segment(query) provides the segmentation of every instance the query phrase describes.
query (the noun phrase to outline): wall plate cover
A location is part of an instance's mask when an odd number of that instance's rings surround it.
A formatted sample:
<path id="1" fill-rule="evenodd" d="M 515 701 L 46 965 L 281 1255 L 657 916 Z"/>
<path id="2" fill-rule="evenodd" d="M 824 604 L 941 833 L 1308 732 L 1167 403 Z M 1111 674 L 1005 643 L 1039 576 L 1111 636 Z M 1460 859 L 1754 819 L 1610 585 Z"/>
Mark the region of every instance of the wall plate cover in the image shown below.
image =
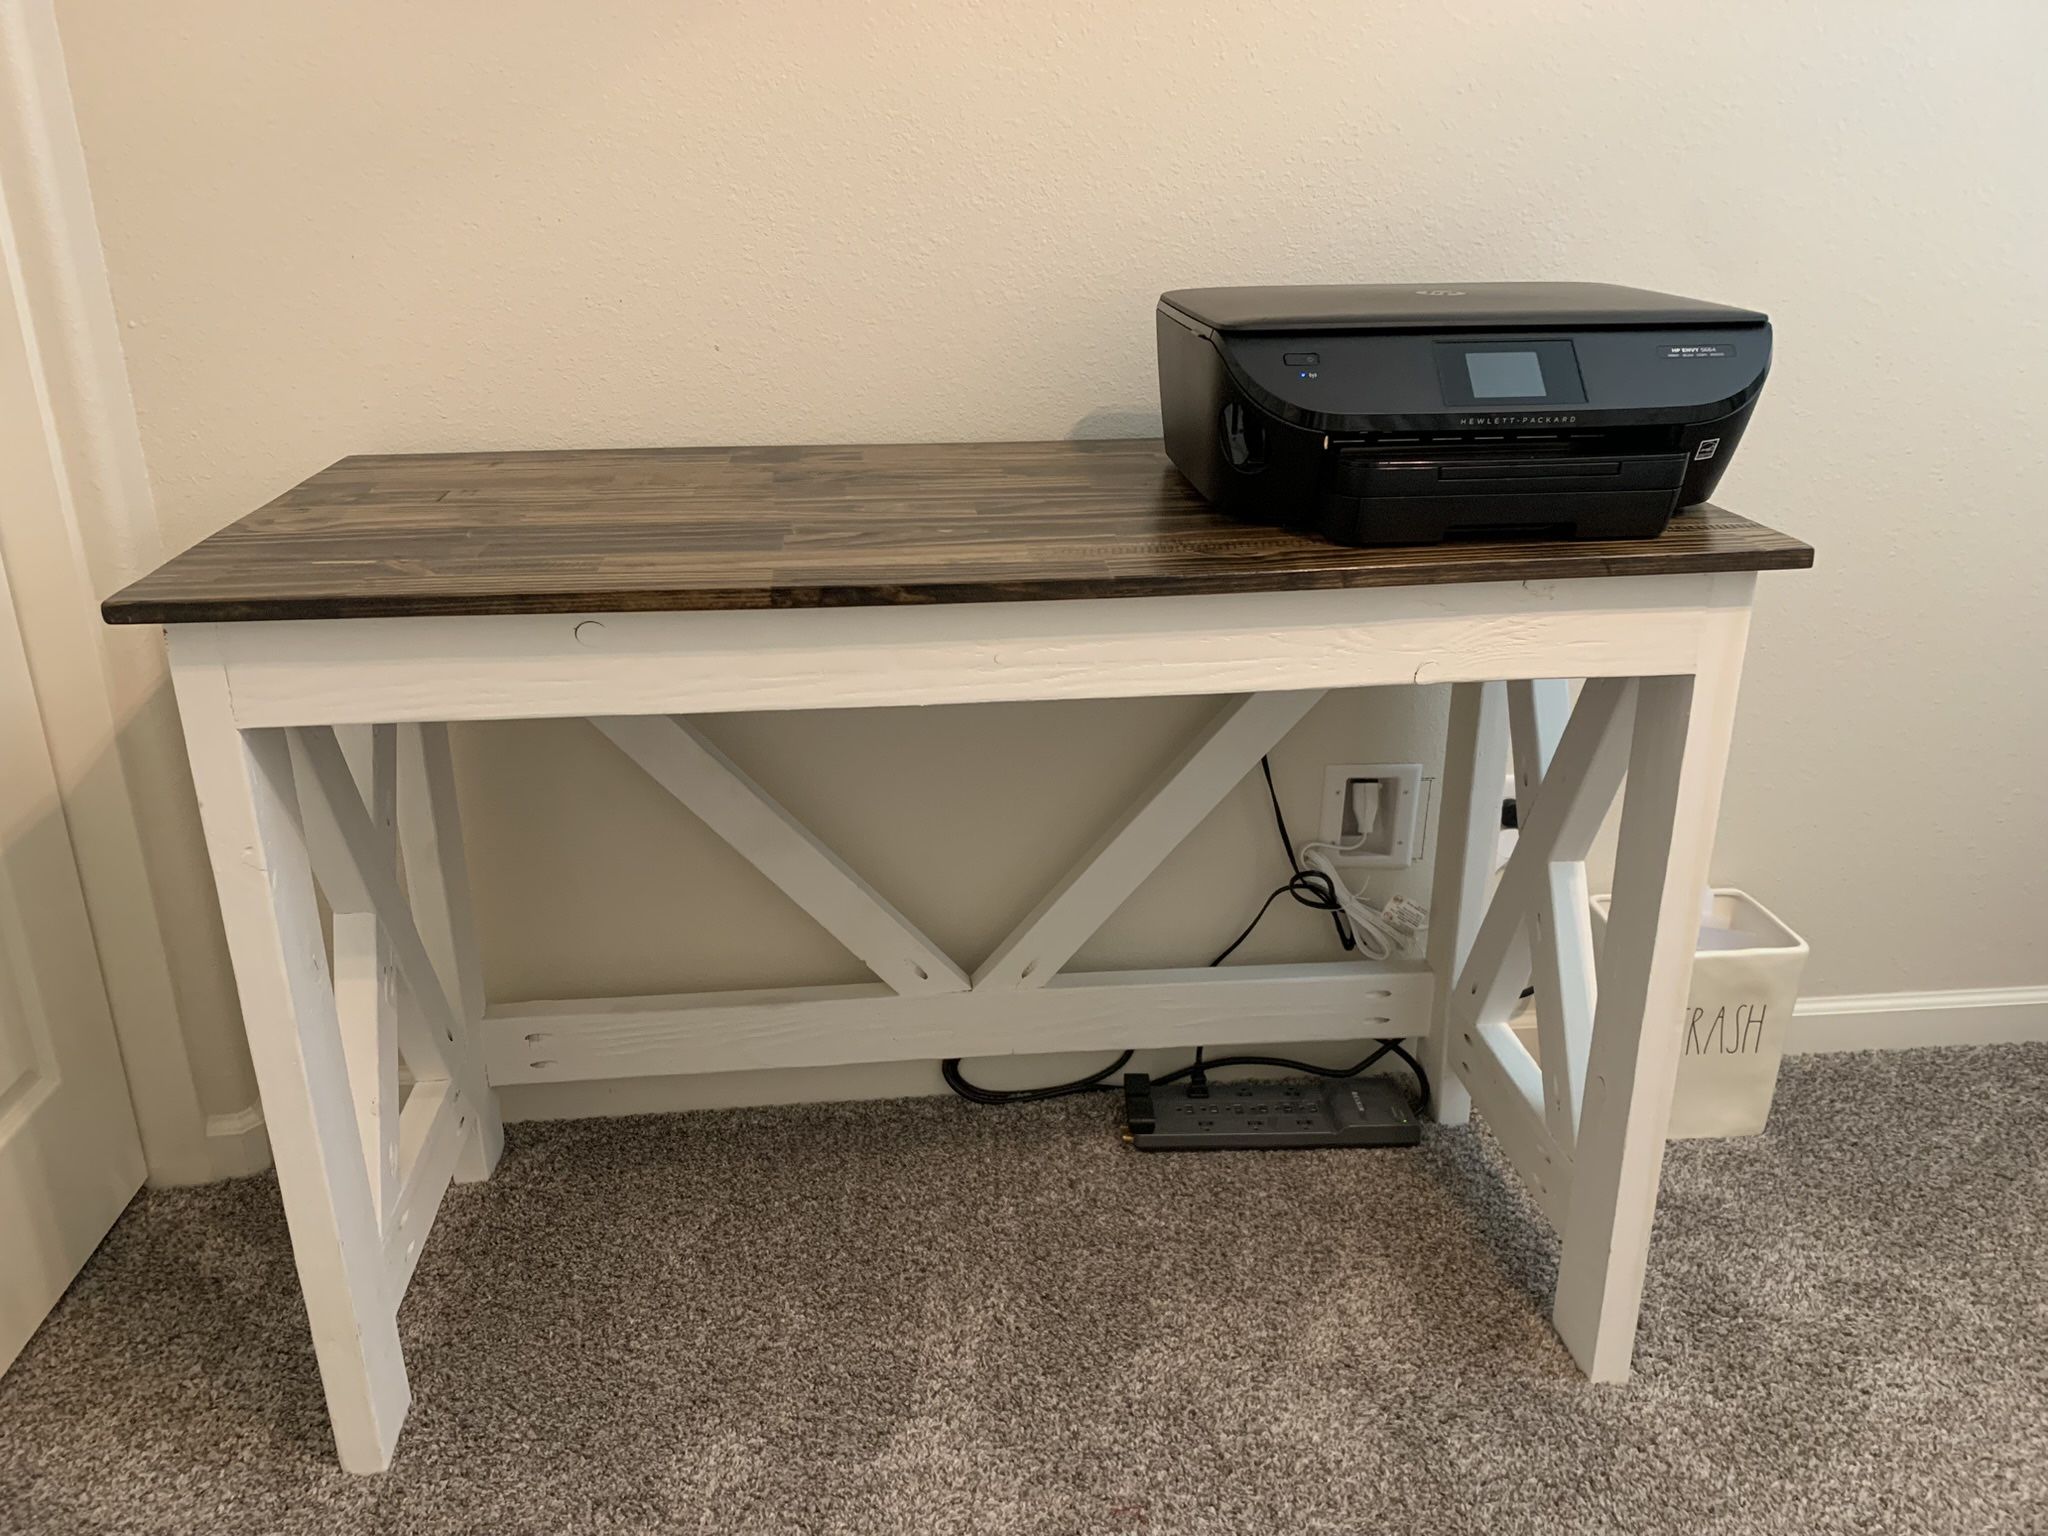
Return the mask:
<path id="1" fill-rule="evenodd" d="M 1330 856 L 1338 866 L 1402 868 L 1412 865 L 1420 854 L 1419 839 L 1428 784 L 1419 763 L 1397 764 L 1343 764 L 1326 766 L 1320 825 L 1320 842 L 1339 847 L 1357 839 L 1346 834 L 1350 787 L 1354 780 L 1372 780 L 1380 785 L 1380 809 L 1377 827 L 1354 850 Z"/>

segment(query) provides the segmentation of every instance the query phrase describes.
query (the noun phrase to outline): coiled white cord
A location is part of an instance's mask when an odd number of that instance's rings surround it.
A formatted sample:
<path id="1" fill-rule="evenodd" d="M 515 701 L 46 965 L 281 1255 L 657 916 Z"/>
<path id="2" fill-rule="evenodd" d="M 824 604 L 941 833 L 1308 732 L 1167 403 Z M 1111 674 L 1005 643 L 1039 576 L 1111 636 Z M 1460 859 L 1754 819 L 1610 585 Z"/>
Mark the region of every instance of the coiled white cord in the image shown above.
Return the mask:
<path id="1" fill-rule="evenodd" d="M 1332 892 L 1352 926 L 1361 951 L 1367 959 L 1386 962 L 1404 951 L 1409 936 L 1387 920 L 1381 912 L 1367 905 L 1362 891 L 1354 891 L 1339 873 L 1335 859 L 1357 846 L 1314 842 L 1302 846 L 1299 859 L 1303 867 L 1318 872 L 1328 881 Z"/>

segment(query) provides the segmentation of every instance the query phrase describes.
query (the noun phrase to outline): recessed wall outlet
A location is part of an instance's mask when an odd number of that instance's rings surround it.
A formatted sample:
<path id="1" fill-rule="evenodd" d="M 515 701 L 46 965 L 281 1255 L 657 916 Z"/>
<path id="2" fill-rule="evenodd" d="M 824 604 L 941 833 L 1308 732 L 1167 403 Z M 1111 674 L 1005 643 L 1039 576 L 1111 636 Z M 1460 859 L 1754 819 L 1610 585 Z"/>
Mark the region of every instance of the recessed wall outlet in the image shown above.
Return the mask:
<path id="1" fill-rule="evenodd" d="M 1326 767 L 1320 834 L 1321 842 L 1343 851 L 1331 855 L 1337 865 L 1394 868 L 1411 866 L 1418 854 L 1418 831 L 1425 784 L 1420 763 L 1400 764 L 1343 764 Z"/>

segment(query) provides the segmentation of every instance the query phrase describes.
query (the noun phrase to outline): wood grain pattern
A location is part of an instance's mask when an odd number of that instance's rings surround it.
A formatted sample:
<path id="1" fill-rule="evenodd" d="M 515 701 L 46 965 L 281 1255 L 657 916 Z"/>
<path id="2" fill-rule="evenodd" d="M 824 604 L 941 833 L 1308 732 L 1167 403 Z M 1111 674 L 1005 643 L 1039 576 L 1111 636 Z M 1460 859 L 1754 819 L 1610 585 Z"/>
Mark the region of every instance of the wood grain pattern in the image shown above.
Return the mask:
<path id="1" fill-rule="evenodd" d="M 109 623 L 176 623 L 500 613 L 563 613 L 976 602 L 1373 587 L 1620 575 L 1805 568 L 1813 562 L 1810 546 L 1716 507 L 1685 513 L 1656 540 L 1475 542 L 1363 550 L 1216 516 L 1172 467 L 1155 439 L 1020 443 L 603 450 L 348 457 L 173 559 L 102 605 Z"/>

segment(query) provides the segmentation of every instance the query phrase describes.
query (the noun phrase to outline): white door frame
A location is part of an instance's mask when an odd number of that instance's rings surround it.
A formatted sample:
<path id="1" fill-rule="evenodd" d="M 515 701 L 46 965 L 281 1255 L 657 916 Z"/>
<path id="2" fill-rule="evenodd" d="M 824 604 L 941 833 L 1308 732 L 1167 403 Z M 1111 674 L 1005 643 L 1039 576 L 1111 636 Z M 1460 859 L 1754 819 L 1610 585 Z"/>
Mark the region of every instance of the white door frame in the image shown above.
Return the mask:
<path id="1" fill-rule="evenodd" d="M 49 0 L 0 0 L 0 323 L 19 333 L 0 354 L 12 419 L 4 426 L 12 515 L 0 521 L 0 553 L 11 576 L 29 664 L 71 834 L 152 1184 L 191 1183 L 261 1167 L 268 1157 L 245 1136 L 208 1139 L 159 910 L 162 899 L 205 903 L 204 870 L 196 867 L 171 890 L 166 839 L 145 840 L 133 790 L 140 774 L 163 774 L 179 752 L 162 646 L 153 634 L 109 629 L 97 617 L 98 598 L 152 568 L 160 556 L 159 537 L 54 14 Z M 171 799 L 171 814 L 197 818 L 189 800 Z"/>

